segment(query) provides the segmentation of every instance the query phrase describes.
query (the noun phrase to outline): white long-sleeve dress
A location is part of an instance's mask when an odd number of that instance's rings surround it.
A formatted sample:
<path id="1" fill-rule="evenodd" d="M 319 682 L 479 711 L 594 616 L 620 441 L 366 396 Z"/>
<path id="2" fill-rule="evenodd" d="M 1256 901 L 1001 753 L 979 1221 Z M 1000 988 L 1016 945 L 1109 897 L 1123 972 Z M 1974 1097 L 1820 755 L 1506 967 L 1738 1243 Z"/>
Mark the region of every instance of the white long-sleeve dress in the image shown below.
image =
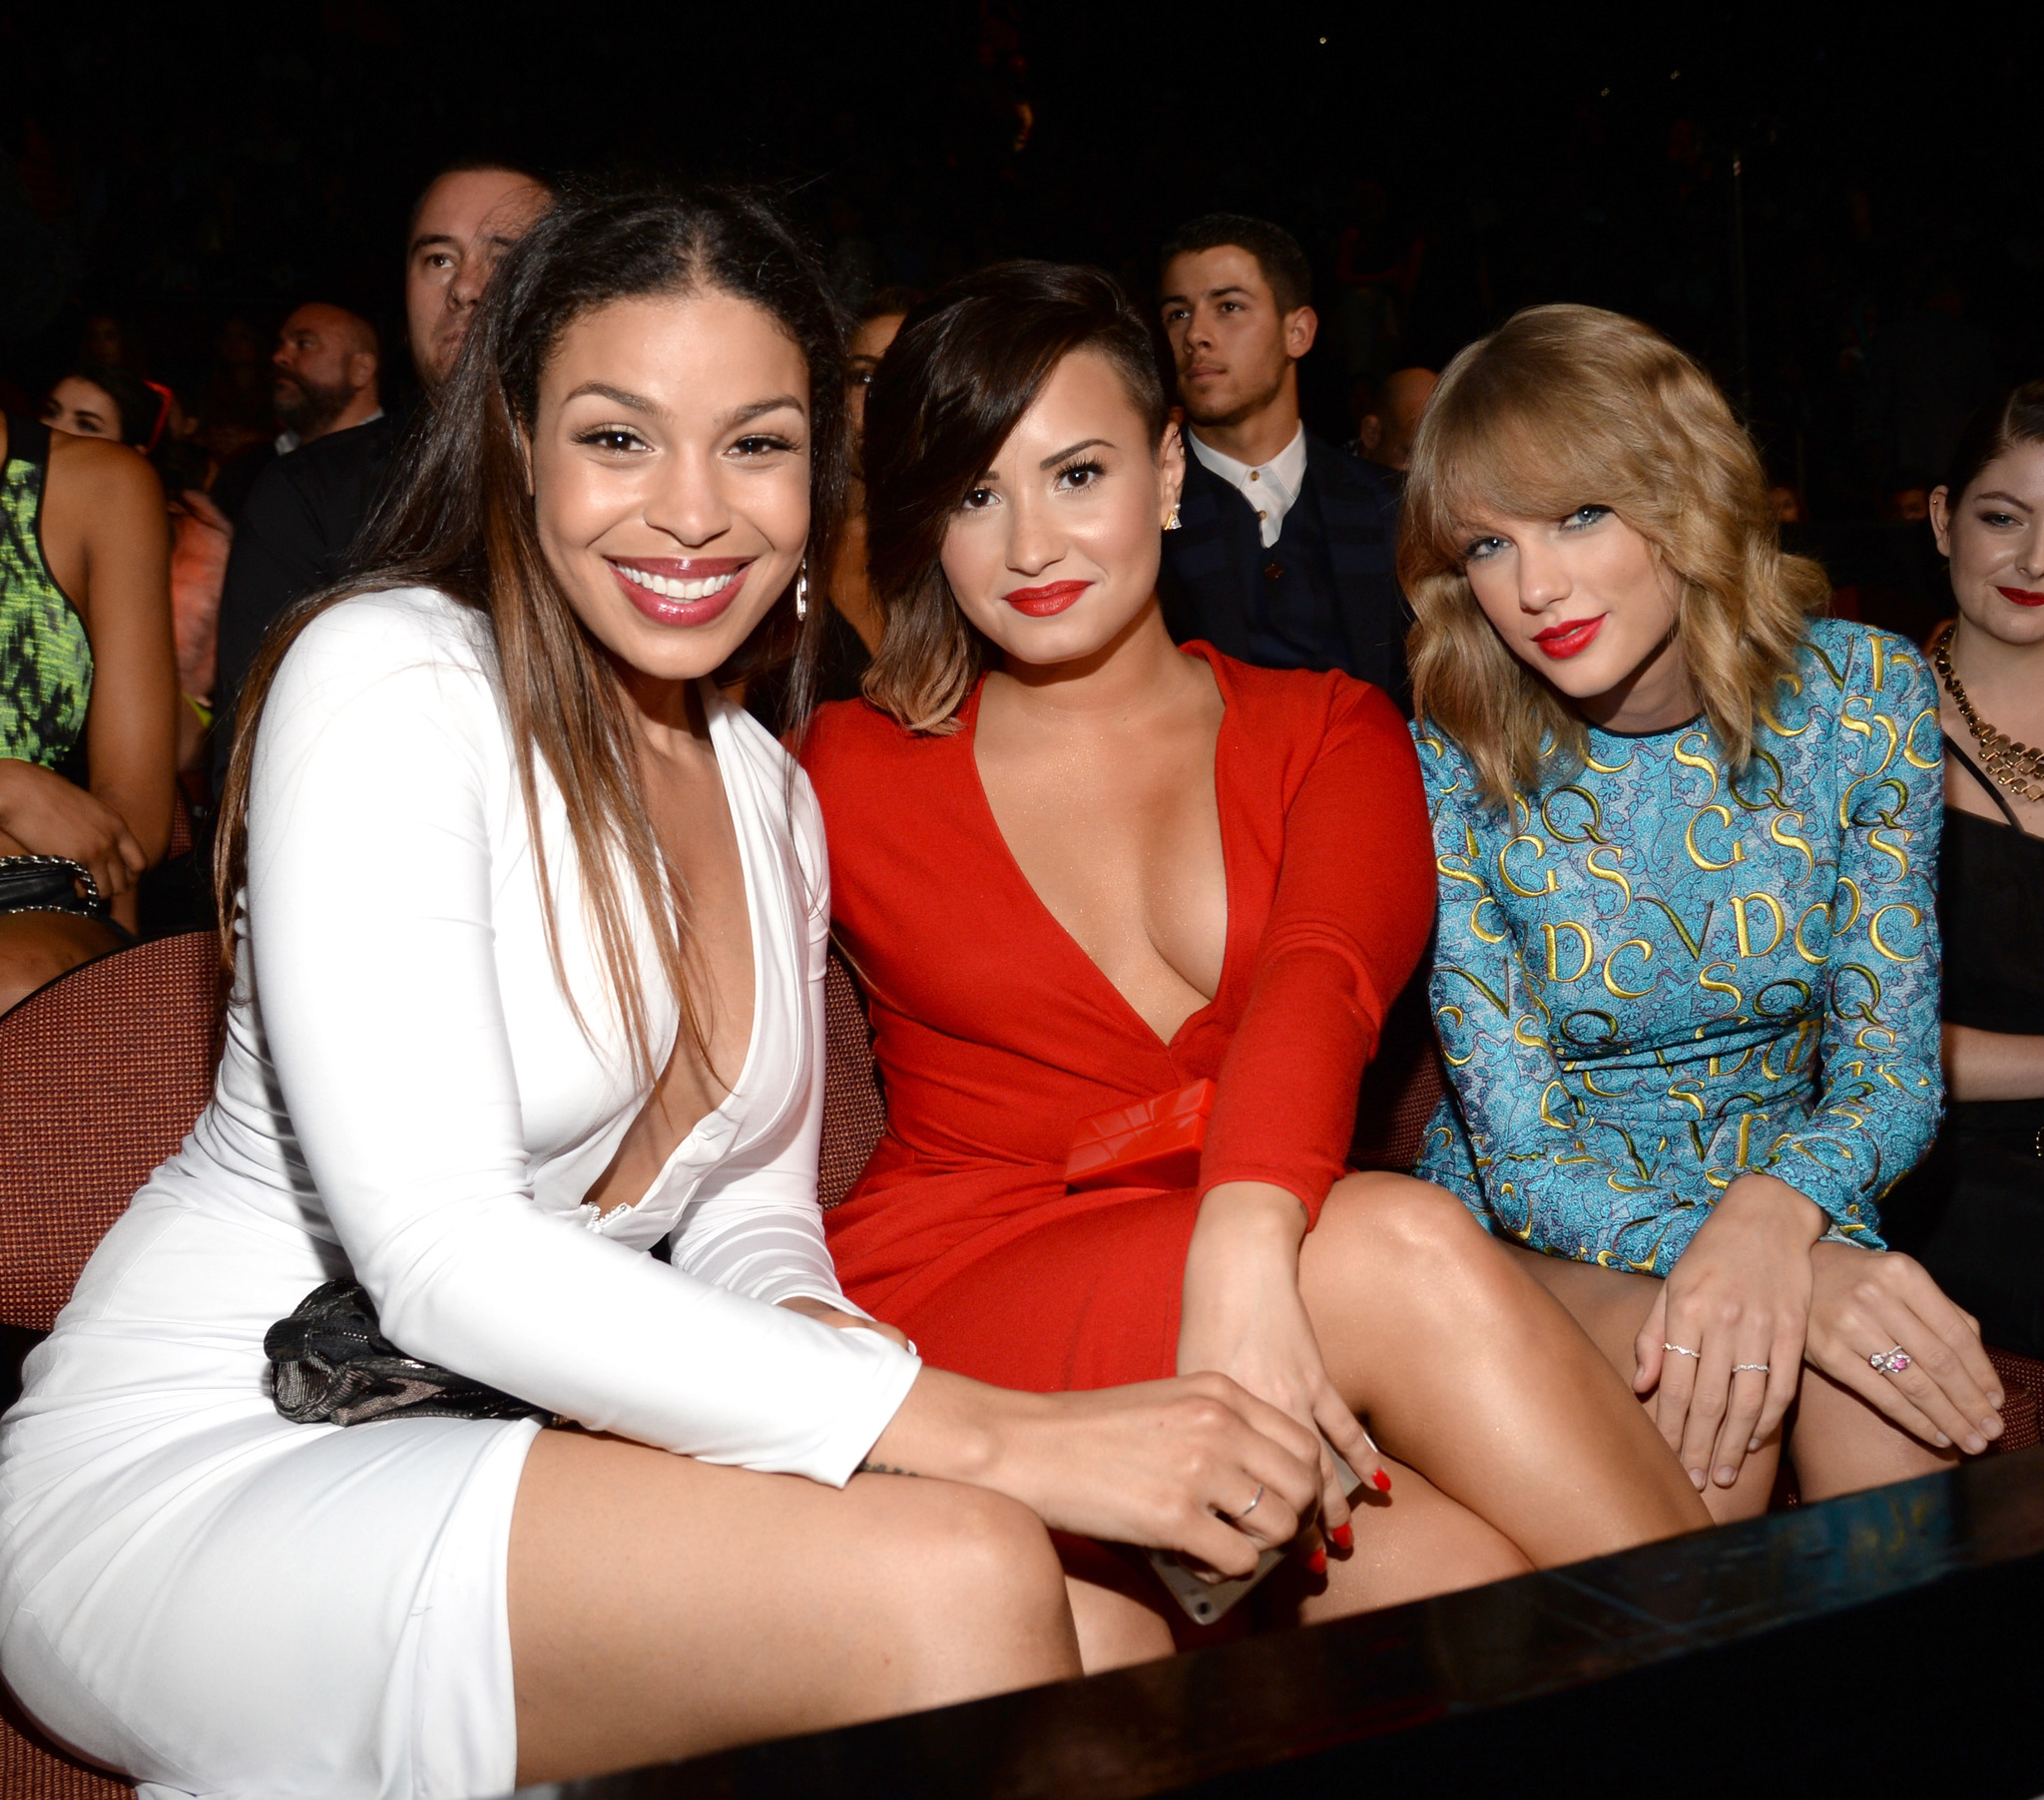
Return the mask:
<path id="1" fill-rule="evenodd" d="M 549 963 L 526 817 L 483 624 L 444 596 L 412 589 L 350 599 L 318 618 L 286 656 L 260 727 L 252 794 L 246 924 L 215 1097 L 178 1154 L 154 1174 L 96 1252 L 0 1430 L 0 1673 L 52 1735 L 166 1795 L 473 1798 L 512 1787 L 517 1749 L 505 1594 L 508 1525 L 534 1423 L 400 1418 L 347 1428 L 288 1424 L 272 1408 L 262 1335 L 319 1283 L 352 1270 L 398 1346 L 586 1424 L 706 1460 L 843 1484 L 905 1396 L 919 1365 L 876 1332 L 832 1330 L 770 1303 L 803 1294 L 842 1304 L 815 1205 L 828 896 L 821 821 L 806 783 L 764 729 L 705 685 L 705 704 L 743 859 L 758 985 L 751 1047 L 732 1096 L 695 1127 L 642 1198 L 599 1219 L 582 1198 L 648 1097 L 604 994 L 561 799 L 541 769 L 542 811 L 564 968 L 589 1030 L 579 1026 Z M 663 1051 L 679 1019 L 638 916 L 642 986 Z M 645 1252 L 671 1235 L 672 1265 Z"/>

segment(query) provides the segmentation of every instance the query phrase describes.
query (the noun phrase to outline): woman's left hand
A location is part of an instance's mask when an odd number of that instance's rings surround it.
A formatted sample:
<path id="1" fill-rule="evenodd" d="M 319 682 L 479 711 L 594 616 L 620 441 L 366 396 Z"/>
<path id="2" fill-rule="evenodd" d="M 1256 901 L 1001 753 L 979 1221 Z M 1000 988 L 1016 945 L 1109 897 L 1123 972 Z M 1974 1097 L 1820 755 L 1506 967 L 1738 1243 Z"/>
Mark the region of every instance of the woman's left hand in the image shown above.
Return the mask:
<path id="1" fill-rule="evenodd" d="M 1733 1182 L 1676 1263 L 1636 1339 L 1636 1391 L 1643 1396 L 1659 1385 L 1655 1421 L 1698 1489 L 1735 1484 L 1747 1454 L 1778 1429 L 1796 1392 L 1810 1312 L 1812 1277 L 1809 1249 L 1826 1225 L 1820 1208 L 1786 1183 L 1768 1174 L 1747 1174 Z"/>
<path id="2" fill-rule="evenodd" d="M 1232 1182 L 1212 1188 L 1204 1197 L 1185 1266 L 1178 1374 L 1217 1371 L 1314 1432 L 1341 1454 L 1366 1484 L 1381 1473 L 1381 1461 L 1347 1404 L 1331 1382 L 1298 1289 L 1298 1252 L 1307 1221 L 1301 1204 L 1288 1190 L 1264 1182 Z M 1341 1534 L 1351 1513 L 1329 1457 L 1321 1452 L 1322 1518 L 1332 1533 Z"/>
<path id="3" fill-rule="evenodd" d="M 842 1310 L 809 1296 L 795 1296 L 777 1303 L 785 1309 L 797 1312 L 820 1323 L 842 1330 L 859 1329 L 871 1331 L 889 1339 L 905 1350 L 914 1353 L 914 1345 L 904 1332 L 884 1322 Z"/>

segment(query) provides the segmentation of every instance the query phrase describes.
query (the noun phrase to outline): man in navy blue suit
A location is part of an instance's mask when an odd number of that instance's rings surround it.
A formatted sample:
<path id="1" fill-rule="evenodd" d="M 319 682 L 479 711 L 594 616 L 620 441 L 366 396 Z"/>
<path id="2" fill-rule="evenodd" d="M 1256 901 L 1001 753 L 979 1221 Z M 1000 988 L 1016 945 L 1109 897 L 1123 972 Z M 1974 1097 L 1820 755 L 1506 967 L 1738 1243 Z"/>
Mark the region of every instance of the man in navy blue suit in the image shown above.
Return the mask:
<path id="1" fill-rule="evenodd" d="M 1177 530 L 1167 533 L 1160 589 L 1166 620 L 1176 640 L 1204 639 L 1228 655 L 1263 667 L 1344 671 L 1381 686 L 1402 705 L 1408 705 L 1402 640 L 1408 617 L 1394 571 L 1398 496 L 1390 478 L 1302 429 L 1296 365 L 1312 346 L 1317 327 L 1306 257 L 1288 231 L 1243 215 L 1212 215 L 1182 227 L 1163 248 L 1160 305 L 1187 417 L 1187 472 Z"/>

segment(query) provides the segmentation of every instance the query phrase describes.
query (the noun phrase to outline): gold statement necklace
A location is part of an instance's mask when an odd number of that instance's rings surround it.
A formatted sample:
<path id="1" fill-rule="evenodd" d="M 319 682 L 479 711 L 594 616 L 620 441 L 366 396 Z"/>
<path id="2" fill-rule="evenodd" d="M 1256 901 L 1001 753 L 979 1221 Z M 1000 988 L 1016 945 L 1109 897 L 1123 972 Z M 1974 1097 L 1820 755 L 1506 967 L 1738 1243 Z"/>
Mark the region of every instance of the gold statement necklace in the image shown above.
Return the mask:
<path id="1" fill-rule="evenodd" d="M 1998 784 L 2024 802 L 2044 800 L 2044 751 L 2014 740 L 1979 717 L 1950 663 L 1949 648 L 1957 623 L 1953 620 L 1934 643 L 1932 658 L 1936 673 L 1953 699 L 1979 749 L 1982 769 Z"/>

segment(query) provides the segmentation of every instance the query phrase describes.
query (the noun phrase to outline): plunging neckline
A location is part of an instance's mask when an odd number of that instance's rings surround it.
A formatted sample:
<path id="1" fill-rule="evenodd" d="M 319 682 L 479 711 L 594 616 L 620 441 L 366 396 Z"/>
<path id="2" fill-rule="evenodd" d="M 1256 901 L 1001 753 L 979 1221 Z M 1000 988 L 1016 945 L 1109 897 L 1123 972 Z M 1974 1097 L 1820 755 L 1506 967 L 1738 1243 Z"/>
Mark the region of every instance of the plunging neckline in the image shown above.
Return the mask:
<path id="1" fill-rule="evenodd" d="M 1038 894 L 1000 828 L 976 761 L 977 722 L 986 676 L 981 675 L 960 709 L 960 729 L 956 734 L 984 824 L 1007 867 L 1032 906 L 1141 1033 L 1169 1054 L 1191 1029 L 1215 1010 L 1226 992 L 1235 958 L 1235 922 L 1239 915 L 1234 888 L 1236 859 L 1231 853 L 1221 768 L 1233 714 L 1218 669 L 1208 661 L 1224 705 L 1223 717 L 1216 734 L 1212 772 L 1222 850 L 1226 915 L 1222 963 L 1214 995 L 1182 1020 L 1167 1040 L 1148 1022 Z M 1180 654 L 1198 655 L 1185 649 Z"/>

